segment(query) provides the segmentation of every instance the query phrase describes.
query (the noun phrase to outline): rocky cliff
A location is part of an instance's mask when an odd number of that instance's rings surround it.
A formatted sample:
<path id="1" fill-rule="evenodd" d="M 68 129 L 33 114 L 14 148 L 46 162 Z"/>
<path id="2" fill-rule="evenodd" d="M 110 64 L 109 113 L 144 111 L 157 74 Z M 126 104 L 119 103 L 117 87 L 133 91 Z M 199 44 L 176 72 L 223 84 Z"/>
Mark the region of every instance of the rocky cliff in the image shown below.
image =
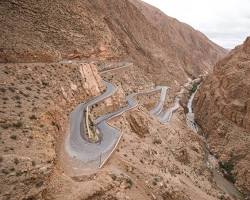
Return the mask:
<path id="1" fill-rule="evenodd" d="M 153 75 L 154 82 L 156 81 L 173 85 L 186 81 L 188 77 L 194 77 L 200 74 L 211 70 L 214 63 L 226 53 L 224 49 L 211 42 L 206 36 L 187 25 L 167 16 L 155 8 L 148 5 L 140 1 L 116 0 L 102 1 L 104 0 L 77 0 L 71 1 L 65 0 L 47 1 L 43 2 L 39 1 L 23 1 L 9 0 L 0 2 L 0 22 L 1 26 L 0 51 L 0 62 L 47 62 L 56 61 L 64 59 L 73 59 L 77 58 L 82 59 L 127 59 L 132 60 L 147 72 Z M 173 83 L 175 79 L 178 83 Z"/>
<path id="2" fill-rule="evenodd" d="M 205 35 L 186 24 L 181 22 L 174 18 L 168 16 L 158 9 L 148 4 L 138 0 L 130 0 L 141 12 L 145 16 L 148 21 L 154 28 L 155 33 L 157 38 L 154 42 L 154 48 L 150 49 L 150 53 L 155 60 L 161 60 L 158 67 L 151 69 L 155 73 L 158 80 L 164 80 L 163 77 L 171 75 L 175 77 L 177 81 L 181 76 L 196 77 L 200 74 L 211 71 L 214 64 L 225 55 L 226 51 L 221 47 L 217 45 L 208 39 Z M 166 67 L 168 68 L 166 72 Z"/>
<path id="3" fill-rule="evenodd" d="M 225 58 L 217 63 L 212 74 L 209 75 L 200 88 L 196 96 L 195 103 L 195 114 L 198 122 L 206 133 L 213 152 L 223 161 L 221 164 L 227 171 L 227 177 L 249 195 L 250 189 L 250 173 L 249 169 L 250 161 L 250 93 L 250 38 L 248 37 L 243 45 L 237 47 Z"/>

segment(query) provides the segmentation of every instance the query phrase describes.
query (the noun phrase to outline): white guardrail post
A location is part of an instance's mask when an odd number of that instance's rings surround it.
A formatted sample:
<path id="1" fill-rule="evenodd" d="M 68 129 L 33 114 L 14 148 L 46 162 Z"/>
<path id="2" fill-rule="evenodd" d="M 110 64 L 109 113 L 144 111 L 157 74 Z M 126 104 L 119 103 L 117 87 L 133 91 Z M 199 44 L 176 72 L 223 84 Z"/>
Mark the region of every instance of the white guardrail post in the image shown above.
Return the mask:
<path id="1" fill-rule="evenodd" d="M 85 118 L 86 122 L 85 120 L 87 128 L 87 134 L 89 138 L 91 138 L 90 133 L 89 126 L 88 121 L 89 123 L 88 115 L 89 117 L 89 109 L 87 105 L 86 110 L 86 114 Z"/>

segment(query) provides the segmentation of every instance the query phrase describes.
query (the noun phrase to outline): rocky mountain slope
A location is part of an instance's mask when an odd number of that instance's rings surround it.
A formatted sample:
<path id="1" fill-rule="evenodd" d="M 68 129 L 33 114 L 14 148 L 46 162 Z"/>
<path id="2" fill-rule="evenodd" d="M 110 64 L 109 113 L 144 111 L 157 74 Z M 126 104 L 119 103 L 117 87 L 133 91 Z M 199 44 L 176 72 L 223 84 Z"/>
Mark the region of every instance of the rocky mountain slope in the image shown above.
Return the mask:
<path id="1" fill-rule="evenodd" d="M 203 139 L 186 126 L 184 111 L 181 107 L 174 115 L 170 123 L 162 125 L 156 118 L 151 116 L 149 111 L 159 99 L 159 94 L 139 97 L 139 106 L 117 118 L 113 119 L 110 123 L 121 130 L 123 136 L 116 150 L 104 167 L 92 173 L 75 176 L 68 175 L 66 169 L 73 167 L 64 160 L 62 150 L 69 128 L 69 115 L 77 105 L 101 94 L 104 90 L 102 78 L 118 86 L 118 91 L 110 98 L 91 109 L 91 118 L 116 110 L 126 104 L 125 95 L 155 87 L 155 85 L 166 85 L 171 87 L 165 104 L 166 108 L 173 105 L 173 97 L 189 79 L 211 70 L 214 63 L 226 54 L 225 50 L 210 41 L 202 34 L 187 25 L 165 15 L 158 10 L 140 1 L 116 0 L 66 0 L 44 1 L 7 0 L 0 2 L 0 25 L 1 29 L 0 40 L 0 143 L 0 199 L 37 199 L 84 199 L 88 200 L 107 199 L 146 199 L 170 199 L 175 200 L 204 199 L 230 199 L 214 182 L 211 172 L 206 165 Z"/>
<path id="2" fill-rule="evenodd" d="M 151 50 L 151 54 L 156 58 L 162 61 L 164 65 L 161 66 L 155 69 L 154 73 L 158 74 L 157 78 L 162 80 L 162 72 L 164 75 L 166 66 L 173 69 L 167 72 L 176 76 L 177 78 L 181 74 L 185 74 L 190 77 L 194 77 L 205 72 L 210 72 L 212 68 L 216 61 L 220 59 L 224 56 L 226 51 L 224 49 L 210 41 L 205 35 L 186 24 L 180 22 L 176 19 L 168 16 L 159 10 L 152 6 L 146 3 L 136 0 L 130 0 L 139 9 L 149 22 L 157 31 L 158 41 L 153 42 L 159 48 Z M 179 74 L 176 73 L 176 69 L 177 70 Z M 164 49 L 163 51 L 159 49 Z"/>
<path id="3" fill-rule="evenodd" d="M 187 25 L 167 16 L 158 10 L 140 1 L 116 0 L 105 1 L 101 0 L 89 1 L 91 0 L 73 0 L 75 1 L 62 0 L 41 2 L 33 1 L 21 1 L 9 0 L 0 2 L 0 21 L 2 33 L 0 37 L 0 62 L 35 62 L 39 61 L 46 62 L 77 58 L 84 59 L 119 59 L 123 58 L 132 60 L 143 69 L 152 75 L 155 81 L 166 83 L 173 85 L 173 80 L 183 83 L 189 77 L 194 77 L 211 69 L 214 63 L 226 53 L 224 49 L 211 42 L 207 37 Z"/>
<path id="4" fill-rule="evenodd" d="M 239 46 L 232 50 L 228 56 L 216 64 L 213 73 L 209 75 L 198 91 L 195 101 L 195 112 L 197 120 L 207 135 L 209 143 L 211 146 L 213 153 L 223 161 L 221 165 L 228 171 L 227 176 L 230 179 L 249 196 L 250 188 L 250 173 L 249 169 L 250 161 L 250 93 L 250 38 L 248 37 L 243 45 Z"/>
<path id="5" fill-rule="evenodd" d="M 115 127 L 119 128 L 123 134 L 121 142 L 115 152 L 103 168 L 91 173 L 74 176 L 67 174 L 66 169 L 70 168 L 69 163 L 63 160 L 62 151 L 65 138 L 68 133 L 68 126 L 69 114 L 76 105 L 93 97 L 103 92 L 102 77 L 119 86 L 120 90 L 114 97 L 94 108 L 98 115 L 116 110 L 118 106 L 122 106 L 124 102 L 124 94 L 141 89 L 154 85 L 147 78 L 138 66 L 134 65 L 124 69 L 105 73 L 100 76 L 97 71 L 96 65 L 75 63 L 69 64 L 46 64 L 36 63 L 34 64 L 1 64 L 1 96 L 1 115 L 0 128 L 1 132 L 0 183 L 0 198 L 4 200 L 9 199 L 87 199 L 117 199 L 121 200 L 128 199 L 171 199 L 175 200 L 208 199 L 230 198 L 219 189 L 212 179 L 211 173 L 206 166 L 204 159 L 205 155 L 203 150 L 204 145 L 201 137 L 187 128 L 185 121 L 184 110 L 180 108 L 173 118 L 170 123 L 164 125 L 150 115 L 148 111 L 156 102 L 159 97 L 157 94 L 141 98 L 139 107 L 110 122 Z M 142 84 L 133 73 L 139 74 L 139 80 L 148 80 Z"/>
<path id="6" fill-rule="evenodd" d="M 56 150 L 63 136 L 66 132 L 66 126 L 68 118 L 68 114 L 76 104 L 80 103 L 83 99 L 87 99 L 102 92 L 103 88 L 100 77 L 97 74 L 96 68 L 90 65 L 85 65 L 73 64 L 69 65 L 65 64 L 23 64 L 7 65 L 0 65 L 1 71 L 0 76 L 1 84 L 0 88 L 1 96 L 0 102 L 1 118 L 0 124 L 1 134 L 1 143 L 0 150 L 1 154 L 0 161 L 0 174 L 1 180 L 0 199 L 21 199 L 31 197 L 38 199 L 39 194 L 45 187 L 46 182 L 52 171 L 55 166 L 56 154 Z"/>

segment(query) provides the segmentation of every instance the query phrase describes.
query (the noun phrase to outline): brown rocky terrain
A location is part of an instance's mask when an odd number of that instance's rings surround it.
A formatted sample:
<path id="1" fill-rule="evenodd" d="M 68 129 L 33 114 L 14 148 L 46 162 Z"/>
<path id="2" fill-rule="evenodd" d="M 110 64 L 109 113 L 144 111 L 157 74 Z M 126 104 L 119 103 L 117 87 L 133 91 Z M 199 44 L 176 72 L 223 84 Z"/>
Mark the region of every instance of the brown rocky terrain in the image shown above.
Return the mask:
<path id="1" fill-rule="evenodd" d="M 219 159 L 223 161 L 221 164 L 228 172 L 227 177 L 237 184 L 237 186 L 249 196 L 250 192 L 250 173 L 249 169 L 250 163 L 250 84 L 250 38 L 248 37 L 243 45 L 239 46 L 232 50 L 228 56 L 216 64 L 213 73 L 208 76 L 197 93 L 195 101 L 195 112 L 197 121 L 207 135 L 209 143 L 213 152 Z"/>
<path id="2" fill-rule="evenodd" d="M 156 79 L 162 80 L 164 76 L 169 76 L 168 73 L 174 76 L 176 80 L 187 76 L 193 78 L 205 72 L 210 72 L 212 68 L 211 67 L 220 59 L 224 56 L 226 51 L 220 47 L 209 40 L 205 35 L 186 24 L 180 22 L 176 19 L 168 16 L 159 10 L 152 6 L 146 3 L 136 0 L 130 0 L 139 9 L 154 28 L 156 29 L 157 33 L 158 41 L 154 41 L 154 47 L 151 51 L 152 56 L 164 63 L 157 68 L 151 68 L 152 72 L 156 74 Z M 166 73 L 165 70 L 166 66 L 168 66 L 168 70 Z M 164 51 L 160 50 L 160 49 L 164 48 Z"/>
<path id="3" fill-rule="evenodd" d="M 65 124 L 68 119 L 68 114 L 73 107 L 84 99 L 87 99 L 94 95 L 98 95 L 102 91 L 103 87 L 97 74 L 96 68 L 90 65 L 42 64 L 16 64 L 12 65 L 1 65 L 1 101 L 1 119 L 0 123 L 1 127 L 1 162 L 0 183 L 1 187 L 0 191 L 1 195 L 1 199 L 21 199 L 27 197 L 37 196 L 37 193 L 44 189 L 46 179 L 47 179 L 54 167 L 56 159 L 56 147 L 62 139 L 62 134 L 66 133 L 66 128 Z"/>
<path id="4" fill-rule="evenodd" d="M 69 0 L 42 1 L 7 0 L 0 2 L 0 91 L 1 95 L 0 102 L 0 199 L 24 199 L 28 200 L 75 199 L 99 199 L 134 199 L 138 200 L 157 199 L 187 200 L 194 199 L 233 199 L 218 188 L 206 164 L 203 138 L 187 127 L 183 108 L 179 109 L 174 115 L 170 123 L 162 124 L 155 118 L 150 115 L 149 111 L 156 103 L 159 98 L 159 93 L 137 97 L 140 103 L 138 107 L 109 122 L 122 131 L 122 138 L 116 150 L 104 167 L 91 173 L 76 176 L 67 174 L 67 169 L 71 169 L 70 163 L 65 162 L 63 153 L 65 138 L 69 132 L 69 115 L 77 105 L 101 94 L 105 90 L 102 79 L 110 82 L 118 87 L 118 91 L 110 98 L 95 106 L 90 111 L 93 118 L 108 112 L 112 112 L 126 104 L 125 96 L 134 92 L 146 90 L 160 84 L 171 86 L 165 105 L 171 107 L 174 98 L 182 85 L 193 78 L 210 71 L 214 63 L 225 55 L 225 50 L 208 40 L 204 35 L 187 25 L 167 16 L 158 10 L 140 1 L 116 0 Z"/>
<path id="5" fill-rule="evenodd" d="M 109 161 L 103 168 L 93 173 L 75 177 L 67 175 L 64 171 L 68 164 L 63 162 L 60 157 L 61 149 L 64 144 L 64 136 L 67 132 L 68 126 L 68 116 L 71 110 L 79 103 L 99 94 L 103 89 L 101 79 L 94 64 L 41 64 L 2 64 L 1 83 L 1 155 L 0 170 L 1 199 L 143 199 L 193 199 L 197 196 L 201 199 L 215 199 L 225 196 L 217 187 L 212 180 L 210 172 L 204 163 L 203 143 L 200 137 L 187 128 L 184 121 L 183 109 L 175 115 L 173 122 L 167 125 L 163 125 L 149 115 L 148 111 L 142 105 L 138 108 L 113 121 L 112 124 L 122 130 L 123 134 L 122 140 L 118 148 Z M 110 106 L 115 105 L 119 102 L 123 103 L 123 95 L 119 92 L 113 98 L 114 103 L 107 102 L 106 106 L 102 104 L 95 108 L 99 113 L 111 110 Z M 143 79 L 143 74 L 137 66 L 132 66 L 123 73 L 128 74 L 137 71 Z M 136 86 L 137 81 L 130 78 L 131 84 Z M 128 88 L 126 81 L 121 79 L 121 84 Z M 152 106 L 157 98 L 150 98 L 147 102 L 151 99 Z M 149 82 L 145 87 L 149 87 L 153 83 Z M 110 81 L 116 83 L 115 79 Z"/>
<path id="6" fill-rule="evenodd" d="M 204 35 L 187 25 L 167 16 L 155 8 L 151 7 L 140 1 L 116 0 L 102 1 L 104 0 L 75 0 L 73 1 L 63 0 L 40 2 L 34 0 L 28 1 L 9 0 L 0 2 L 1 27 L 0 50 L 0 62 L 48 62 L 61 60 L 78 58 L 83 59 L 126 59 L 131 60 L 144 70 L 153 76 L 154 80 L 160 83 L 166 83 L 170 85 L 174 85 L 185 82 L 188 77 L 193 77 L 210 70 L 217 60 L 221 58 L 225 55 L 226 51 L 222 48 L 213 43 Z"/>

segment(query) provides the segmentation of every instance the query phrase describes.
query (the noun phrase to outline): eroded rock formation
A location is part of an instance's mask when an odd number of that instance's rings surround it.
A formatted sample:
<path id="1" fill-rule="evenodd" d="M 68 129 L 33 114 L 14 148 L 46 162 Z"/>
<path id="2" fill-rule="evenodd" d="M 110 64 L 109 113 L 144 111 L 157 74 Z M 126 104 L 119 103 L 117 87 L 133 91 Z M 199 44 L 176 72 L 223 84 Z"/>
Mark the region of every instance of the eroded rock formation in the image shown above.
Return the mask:
<path id="1" fill-rule="evenodd" d="M 202 84 L 197 94 L 194 102 L 195 106 L 195 115 L 198 122 L 208 136 L 208 140 L 213 152 L 222 160 L 224 161 L 224 166 L 229 172 L 230 178 L 232 181 L 236 181 L 236 184 L 249 195 L 250 189 L 250 173 L 249 169 L 250 161 L 250 38 L 248 37 L 243 45 L 239 46 L 232 50 L 228 56 L 216 64 L 213 71 Z"/>

